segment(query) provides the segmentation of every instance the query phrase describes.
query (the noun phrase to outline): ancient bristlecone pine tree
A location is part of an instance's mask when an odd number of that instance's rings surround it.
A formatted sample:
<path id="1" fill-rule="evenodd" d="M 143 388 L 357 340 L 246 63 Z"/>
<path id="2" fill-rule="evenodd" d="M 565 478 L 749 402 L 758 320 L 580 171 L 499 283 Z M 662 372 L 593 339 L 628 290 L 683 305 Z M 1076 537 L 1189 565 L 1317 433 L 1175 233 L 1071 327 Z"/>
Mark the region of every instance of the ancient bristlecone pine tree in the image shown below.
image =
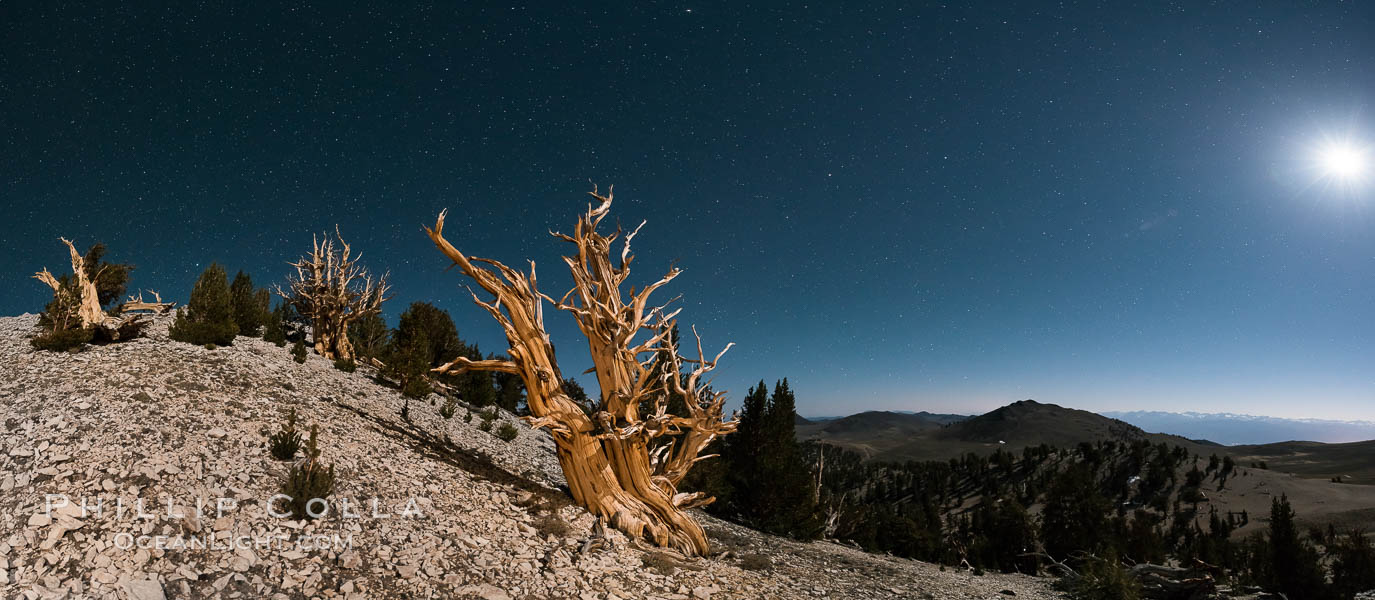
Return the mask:
<path id="1" fill-rule="evenodd" d="M 534 262 L 527 275 L 492 260 L 466 256 L 443 237 L 444 212 L 427 233 L 438 248 L 494 298 L 490 303 L 473 296 L 502 326 L 509 342 L 509 360 L 472 360 L 461 357 L 435 371 L 485 370 L 517 374 L 525 383 L 532 427 L 548 427 L 556 444 L 557 455 L 575 501 L 626 534 L 689 555 L 704 555 L 708 550 L 706 535 L 685 510 L 714 501 L 701 493 L 678 493 L 677 487 L 694 463 L 710 456 L 697 456 L 713 439 L 735 430 L 736 422 L 723 419 L 724 394 L 714 392 L 701 380 L 726 350 L 707 360 L 697 339 L 697 359 L 681 358 L 668 342 L 677 312 L 649 304 L 650 295 L 680 274 L 674 268 L 657 281 L 624 297 L 622 286 L 630 274 L 630 242 L 638 229 L 626 236 L 618 266 L 612 263 L 611 246 L 622 231 L 604 237 L 595 230 L 611 208 L 612 194 L 600 195 L 593 189 L 598 203 L 581 216 L 572 235 L 553 234 L 577 247 L 573 254 L 565 257 L 575 285 L 559 302 L 537 291 Z M 585 408 L 568 397 L 543 320 L 543 301 L 573 314 L 589 345 L 601 394 L 594 406 Z M 687 416 L 677 416 L 666 411 L 671 392 L 686 399 Z M 671 443 L 651 444 L 653 439 L 671 435 Z M 690 372 L 680 377 L 684 360 L 694 365 Z M 640 415 L 642 401 L 652 410 Z"/>
<path id="2" fill-rule="evenodd" d="M 362 256 L 351 256 L 351 249 L 335 229 L 338 247 L 326 236 L 313 238 L 313 251 L 290 265 L 296 268 L 296 275 L 288 278 L 288 290 L 276 286 L 276 293 L 295 307 L 298 312 L 310 321 L 314 339 L 314 349 L 320 355 L 332 360 L 355 358 L 347 333 L 350 323 L 367 315 L 378 313 L 389 289 L 387 273 L 376 279 L 358 263 Z"/>
<path id="3" fill-rule="evenodd" d="M 156 303 L 143 303 L 140 296 L 136 306 L 127 306 L 118 316 L 103 311 L 96 283 L 103 271 L 89 274 L 86 261 L 70 240 L 59 238 L 69 249 L 73 274 L 69 285 L 65 285 L 46 268 L 35 274 L 34 278 L 51 287 L 61 309 L 49 317 L 54 319 L 53 327 L 57 330 L 76 329 L 91 329 L 99 331 L 109 340 L 119 340 L 137 333 L 144 315 L 128 312 L 132 310 L 154 309 L 157 313 L 165 312 L 171 303 L 161 303 L 159 296 Z"/>

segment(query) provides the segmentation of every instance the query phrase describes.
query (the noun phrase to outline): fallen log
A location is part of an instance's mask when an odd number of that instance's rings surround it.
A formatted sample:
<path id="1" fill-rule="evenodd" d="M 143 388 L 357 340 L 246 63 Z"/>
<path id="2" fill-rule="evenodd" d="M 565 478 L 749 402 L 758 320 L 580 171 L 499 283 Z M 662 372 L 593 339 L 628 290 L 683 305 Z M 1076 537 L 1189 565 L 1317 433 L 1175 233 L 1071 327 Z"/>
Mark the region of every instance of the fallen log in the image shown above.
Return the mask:
<path id="1" fill-rule="evenodd" d="M 1213 596 L 1218 589 L 1214 575 L 1219 568 L 1195 560 L 1195 564 L 1185 567 L 1175 567 L 1145 563 L 1132 566 L 1127 571 L 1141 584 L 1143 596 L 1155 600 L 1202 600 Z"/>
<path id="2" fill-rule="evenodd" d="M 145 302 L 141 291 L 136 299 L 133 295 L 129 296 L 122 306 L 122 313 L 143 312 L 150 313 L 156 315 L 164 314 L 168 312 L 175 306 L 175 302 L 165 302 L 161 301 L 160 294 L 152 290 L 148 290 L 154 297 L 154 302 Z"/>

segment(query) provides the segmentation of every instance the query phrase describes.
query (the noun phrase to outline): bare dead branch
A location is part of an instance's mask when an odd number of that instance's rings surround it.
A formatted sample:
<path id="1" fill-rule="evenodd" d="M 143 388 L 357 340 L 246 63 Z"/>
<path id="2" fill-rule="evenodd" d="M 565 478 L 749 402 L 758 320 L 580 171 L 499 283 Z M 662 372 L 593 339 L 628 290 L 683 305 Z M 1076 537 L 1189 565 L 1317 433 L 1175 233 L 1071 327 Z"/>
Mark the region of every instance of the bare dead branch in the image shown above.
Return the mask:
<path id="1" fill-rule="evenodd" d="M 736 424 L 723 418 L 724 394 L 713 392 L 699 380 L 721 359 L 706 360 L 699 347 L 694 369 L 685 374 L 669 333 L 678 311 L 650 303 L 652 294 L 681 273 L 675 268 L 643 288 L 623 291 L 634 257 L 629 248 L 645 223 L 626 234 L 616 265 L 612 263 L 611 246 L 622 230 L 605 235 L 596 231 L 612 206 L 612 190 L 602 196 L 594 186 L 593 199 L 570 235 L 551 232 L 552 236 L 574 245 L 575 251 L 564 258 L 574 286 L 557 301 L 537 291 L 534 263 L 527 275 L 498 261 L 466 256 L 444 237 L 445 211 L 426 232 L 442 254 L 493 298 L 489 301 L 472 296 L 501 326 L 509 341 L 509 359 L 480 361 L 461 358 L 434 371 L 488 370 L 519 374 L 526 386 L 531 426 L 550 428 L 574 500 L 629 536 L 692 555 L 703 555 L 708 549 L 704 532 L 684 511 L 713 501 L 701 493 L 678 493 L 676 487 L 699 456 L 709 442 L 734 430 Z M 545 300 L 571 315 L 587 340 L 600 390 L 590 415 L 564 393 L 552 346 L 544 327 L 542 310 Z M 667 398 L 676 392 L 688 400 L 688 415 L 668 414 Z M 665 436 L 674 438 L 650 453 L 649 440 Z M 649 406 L 648 414 L 640 415 L 641 405 Z"/>
<path id="2" fill-rule="evenodd" d="M 294 307 L 311 322 L 316 352 L 329 359 L 354 358 L 354 351 L 346 333 L 350 323 L 365 316 L 379 313 L 382 302 L 389 298 L 390 285 L 388 273 L 376 278 L 358 262 L 362 255 L 352 256 L 351 246 L 343 240 L 336 225 L 337 246 L 328 236 L 313 236 L 312 251 L 297 261 L 289 263 L 296 271 L 295 276 L 289 276 L 286 289 L 276 285 L 275 292 Z"/>

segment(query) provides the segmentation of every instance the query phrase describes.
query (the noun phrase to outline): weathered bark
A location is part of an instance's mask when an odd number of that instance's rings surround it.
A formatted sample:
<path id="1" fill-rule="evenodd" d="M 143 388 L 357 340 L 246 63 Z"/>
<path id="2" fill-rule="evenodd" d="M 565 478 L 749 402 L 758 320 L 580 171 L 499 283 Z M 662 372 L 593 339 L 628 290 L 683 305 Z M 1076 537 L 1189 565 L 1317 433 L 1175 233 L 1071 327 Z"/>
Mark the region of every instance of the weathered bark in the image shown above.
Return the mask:
<path id="1" fill-rule="evenodd" d="M 99 330 L 104 338 L 113 341 L 138 334 L 141 327 L 141 314 L 123 314 L 114 317 L 102 310 L 94 279 L 87 276 L 85 260 L 69 239 L 59 238 L 69 249 L 73 274 L 73 284 L 75 291 L 63 288 L 59 280 L 45 268 L 33 276 L 54 290 L 54 296 L 76 306 L 73 315 L 50 315 L 56 329 L 89 328 Z M 78 321 L 73 323 L 66 320 L 74 315 Z M 99 271 L 94 278 L 99 278 Z"/>
<path id="2" fill-rule="evenodd" d="M 495 299 L 488 303 L 473 295 L 503 328 L 510 346 L 510 359 L 474 361 L 461 357 L 435 371 L 487 370 L 518 374 L 525 383 L 532 427 L 549 427 L 556 445 L 557 455 L 575 501 L 628 535 L 690 555 L 704 555 L 709 548 L 704 531 L 685 511 L 714 500 L 699 493 L 677 493 L 677 486 L 694 463 L 709 457 L 697 456 L 715 437 L 733 432 L 736 422 L 722 419 L 725 395 L 711 391 L 699 378 L 713 369 L 723 352 L 709 361 L 701 351 L 700 337 L 695 368 L 682 378 L 682 360 L 667 341 L 677 312 L 649 306 L 649 296 L 679 274 L 677 269 L 637 292 L 633 286 L 624 298 L 620 287 L 628 277 L 631 259 L 629 244 L 636 232 L 627 235 L 619 266 L 612 265 L 610 245 L 621 232 L 604 237 L 595 230 L 609 210 L 613 197 L 591 192 L 599 202 L 580 217 L 573 235 L 553 234 L 577 246 L 576 253 L 566 258 L 575 286 L 558 302 L 538 292 L 533 261 L 528 276 L 496 261 L 466 256 L 443 237 L 444 212 L 427 232 L 440 251 Z M 601 394 L 591 415 L 568 397 L 543 320 L 543 301 L 572 313 L 588 341 Z M 670 392 L 683 395 L 689 414 L 681 417 L 666 412 Z M 675 437 L 651 454 L 649 440 L 662 436 Z M 640 402 L 647 401 L 651 414 L 638 415 Z M 655 361 L 660 354 L 672 357 L 666 362 Z"/>
<path id="3" fill-rule="evenodd" d="M 169 311 L 175 306 L 175 302 L 162 302 L 159 293 L 152 290 L 148 290 L 154 297 L 154 302 L 145 302 L 141 291 L 136 299 L 132 294 L 131 294 L 122 306 L 122 312 L 127 313 L 138 311 L 146 311 L 153 314 L 163 314 Z"/>
<path id="4" fill-rule="evenodd" d="M 388 298 L 388 275 L 384 274 L 375 281 L 370 273 L 358 263 L 361 255 L 352 258 L 350 245 L 343 240 L 336 229 L 340 249 L 327 237 L 313 239 L 313 251 L 290 265 L 296 268 L 296 277 L 288 277 L 288 290 L 276 286 L 276 293 L 296 308 L 299 313 L 310 320 L 316 353 L 333 360 L 354 358 L 355 354 L 347 335 L 348 327 L 351 322 L 367 315 L 380 312 L 380 304 Z"/>

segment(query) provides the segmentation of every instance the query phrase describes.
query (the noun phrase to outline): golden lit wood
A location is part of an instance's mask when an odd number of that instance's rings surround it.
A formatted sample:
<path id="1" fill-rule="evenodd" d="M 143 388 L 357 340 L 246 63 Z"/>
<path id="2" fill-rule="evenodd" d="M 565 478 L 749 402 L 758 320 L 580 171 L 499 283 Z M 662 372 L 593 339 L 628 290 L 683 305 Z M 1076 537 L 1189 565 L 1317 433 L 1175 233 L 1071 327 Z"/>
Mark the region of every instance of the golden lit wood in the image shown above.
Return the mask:
<path id="1" fill-rule="evenodd" d="M 152 290 L 148 290 L 154 297 L 154 302 L 145 302 L 141 291 L 136 299 L 132 294 L 122 305 L 122 312 L 145 311 L 155 314 L 163 314 L 171 310 L 175 304 L 174 302 L 163 302 L 158 292 Z"/>
<path id="2" fill-rule="evenodd" d="M 77 327 L 82 328 L 98 329 L 108 340 L 117 340 L 127 336 L 136 336 L 141 326 L 142 314 L 128 314 L 128 307 L 118 316 L 109 314 L 102 310 L 94 280 L 99 278 L 101 273 L 97 272 L 94 279 L 87 276 L 85 261 L 72 242 L 64 238 L 59 238 L 69 249 L 76 297 L 65 300 L 75 303 L 78 323 L 54 322 L 54 327 L 59 330 Z M 70 289 L 63 289 L 60 282 L 51 272 L 45 268 L 33 277 L 53 289 L 56 299 L 72 293 Z M 72 315 L 64 314 L 52 316 L 59 319 L 65 319 Z"/>
<path id="3" fill-rule="evenodd" d="M 613 264 L 611 247 L 621 231 L 604 236 L 596 231 L 612 205 L 612 193 L 603 196 L 593 191 L 596 201 L 580 218 L 572 235 L 553 234 L 577 247 L 565 260 L 575 284 L 558 302 L 538 292 L 533 261 L 527 274 L 496 261 L 464 255 L 443 236 L 444 211 L 427 233 L 438 249 L 494 299 L 486 303 L 474 293 L 474 299 L 502 326 L 509 343 L 509 360 L 470 360 L 461 358 L 434 370 L 441 372 L 484 370 L 519 374 L 526 387 L 531 426 L 550 428 L 558 456 L 574 500 L 627 535 L 690 555 L 705 555 L 709 548 L 704 531 L 685 511 L 714 500 L 699 493 L 678 493 L 677 487 L 694 463 L 705 458 L 699 454 L 709 442 L 736 429 L 736 421 L 723 419 L 724 394 L 714 392 L 700 379 L 714 368 L 724 351 L 707 360 L 697 339 L 697 359 L 684 359 L 673 350 L 669 338 L 677 312 L 649 304 L 651 294 L 680 274 L 676 268 L 637 292 L 633 286 L 624 296 L 621 287 L 630 274 L 630 242 L 639 228 L 626 236 L 618 265 Z M 543 320 L 544 301 L 573 314 L 588 343 L 601 393 L 590 413 L 568 397 Z M 670 393 L 682 394 L 688 409 L 687 417 L 666 413 Z M 674 438 L 650 453 L 650 440 L 663 436 Z M 684 360 L 695 365 L 685 376 L 680 375 Z M 651 408 L 648 415 L 638 414 L 642 402 Z"/>
<path id="4" fill-rule="evenodd" d="M 288 289 L 276 288 L 276 293 L 296 308 L 299 313 L 311 321 L 315 352 L 326 358 L 333 360 L 354 358 L 354 351 L 347 335 L 348 327 L 351 322 L 368 315 L 379 313 L 381 304 L 390 288 L 387 273 L 376 279 L 358 262 L 362 256 L 352 257 L 350 245 L 343 240 L 336 229 L 337 247 L 327 236 L 313 238 L 313 251 L 290 265 L 296 268 L 296 275 L 288 278 Z"/>

